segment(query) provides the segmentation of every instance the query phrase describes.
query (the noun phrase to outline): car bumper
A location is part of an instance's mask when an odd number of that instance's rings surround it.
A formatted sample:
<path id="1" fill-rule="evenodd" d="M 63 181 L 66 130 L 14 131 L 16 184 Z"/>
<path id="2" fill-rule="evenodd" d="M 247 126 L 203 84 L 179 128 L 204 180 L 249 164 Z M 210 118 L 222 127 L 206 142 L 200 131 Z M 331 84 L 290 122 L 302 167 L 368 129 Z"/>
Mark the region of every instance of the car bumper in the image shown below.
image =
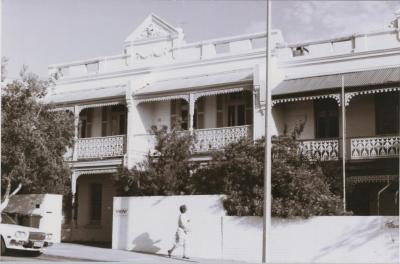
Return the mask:
<path id="1" fill-rule="evenodd" d="M 12 249 L 16 249 L 32 251 L 41 251 L 46 247 L 51 246 L 49 245 L 53 244 L 45 241 L 31 241 L 33 240 L 26 241 L 13 239 L 11 240 L 10 240 L 7 246 L 7 248 Z"/>

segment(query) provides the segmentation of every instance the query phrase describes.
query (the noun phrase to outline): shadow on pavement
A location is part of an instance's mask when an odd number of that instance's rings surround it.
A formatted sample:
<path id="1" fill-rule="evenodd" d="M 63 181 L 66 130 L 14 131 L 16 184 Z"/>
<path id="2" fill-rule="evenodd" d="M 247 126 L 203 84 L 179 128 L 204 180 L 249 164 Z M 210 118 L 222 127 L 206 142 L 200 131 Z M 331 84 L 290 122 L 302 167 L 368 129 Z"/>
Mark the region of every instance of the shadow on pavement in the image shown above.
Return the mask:
<path id="1" fill-rule="evenodd" d="M 77 241 L 73 241 L 71 242 L 63 242 L 61 243 L 72 244 L 76 244 L 80 245 L 96 247 L 100 248 L 104 248 L 111 249 L 112 247 L 112 246 L 111 242 L 89 242 Z"/>

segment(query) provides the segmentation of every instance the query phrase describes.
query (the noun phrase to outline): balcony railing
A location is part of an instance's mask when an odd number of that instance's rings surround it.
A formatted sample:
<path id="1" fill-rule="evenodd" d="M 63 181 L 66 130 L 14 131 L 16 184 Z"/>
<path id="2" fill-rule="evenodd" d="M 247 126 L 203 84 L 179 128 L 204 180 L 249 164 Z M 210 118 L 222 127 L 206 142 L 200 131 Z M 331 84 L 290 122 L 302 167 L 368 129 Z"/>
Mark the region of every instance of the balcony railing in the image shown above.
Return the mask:
<path id="1" fill-rule="evenodd" d="M 325 161 L 332 160 L 337 160 L 339 156 L 339 139 L 329 139 L 327 140 L 308 140 L 300 141 L 299 148 L 300 153 L 301 153 L 307 157 L 311 160 L 321 160 Z"/>
<path id="2" fill-rule="evenodd" d="M 393 157 L 398 157 L 400 153 L 400 136 L 388 136 L 384 137 L 379 137 L 359 138 L 355 138 L 351 139 L 351 159 L 366 159 L 370 158 Z"/>
<path id="3" fill-rule="evenodd" d="M 86 138 L 82 138 L 78 139 L 77 150 L 77 158 L 80 159 L 107 158 L 114 157 L 119 157 L 124 155 L 126 151 L 126 135 L 115 135 L 117 136 L 96 137 Z"/>
<path id="4" fill-rule="evenodd" d="M 194 148 L 195 148 L 195 152 L 206 152 L 211 150 L 215 150 L 222 149 L 226 146 L 231 143 L 236 142 L 243 138 L 251 138 L 252 134 L 252 125 L 246 125 L 244 126 L 239 126 L 218 128 L 204 129 L 199 129 L 195 130 L 195 136 L 196 140 Z"/>

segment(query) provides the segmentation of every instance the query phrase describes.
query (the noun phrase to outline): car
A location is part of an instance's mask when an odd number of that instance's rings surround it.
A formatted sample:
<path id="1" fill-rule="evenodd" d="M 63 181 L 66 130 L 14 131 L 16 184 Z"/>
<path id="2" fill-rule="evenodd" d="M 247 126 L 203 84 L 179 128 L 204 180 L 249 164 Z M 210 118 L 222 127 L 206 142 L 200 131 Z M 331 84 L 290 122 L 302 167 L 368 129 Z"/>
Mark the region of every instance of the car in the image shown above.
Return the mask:
<path id="1" fill-rule="evenodd" d="M 36 255 L 43 253 L 44 249 L 52 244 L 51 241 L 52 234 L 50 233 L 41 232 L 38 228 L 23 226 L 16 223 L 12 217 L 5 213 L 2 213 L 1 216 L 0 231 L 1 255 L 5 255 L 8 249 L 29 251 Z"/>

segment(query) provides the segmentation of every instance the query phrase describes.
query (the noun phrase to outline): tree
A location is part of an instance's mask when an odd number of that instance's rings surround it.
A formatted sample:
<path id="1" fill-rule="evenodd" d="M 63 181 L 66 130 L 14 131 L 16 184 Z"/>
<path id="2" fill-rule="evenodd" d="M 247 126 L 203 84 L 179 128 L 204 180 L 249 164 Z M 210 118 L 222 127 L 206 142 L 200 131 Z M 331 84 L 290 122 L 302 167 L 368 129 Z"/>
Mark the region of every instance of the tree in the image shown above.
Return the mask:
<path id="1" fill-rule="evenodd" d="M 272 214 L 281 217 L 292 217 L 297 216 L 308 217 L 314 215 L 332 215 L 340 214 L 340 197 L 332 193 L 319 164 L 310 162 L 298 152 L 298 146 L 293 137 L 275 137 L 272 142 Z M 224 205 L 230 215 L 256 215 L 261 216 L 263 212 L 263 201 L 264 139 L 258 140 L 254 143 L 247 139 L 243 139 L 226 147 L 224 151 L 217 151 L 213 156 L 213 161 L 210 165 L 199 170 L 193 180 L 196 186 L 202 186 L 199 192 L 204 194 L 208 193 L 209 183 L 218 183 L 218 187 L 210 187 L 214 192 L 227 194 Z"/>
<path id="2" fill-rule="evenodd" d="M 212 161 L 206 166 L 202 166 L 190 161 L 193 144 L 195 137 L 177 130 L 168 133 L 167 128 L 153 129 L 156 139 L 155 153 L 149 153 L 145 161 L 139 164 L 131 170 L 123 169 L 113 177 L 120 195 L 132 195 L 136 196 L 147 195 L 211 194 L 224 194 L 228 196 L 223 203 L 229 215 L 254 215 L 261 216 L 263 212 L 264 146 L 265 140 L 261 139 L 254 142 L 248 139 L 244 139 L 228 145 L 222 150 L 212 152 Z M 292 217 L 297 216 L 308 217 L 314 215 L 334 215 L 341 214 L 340 204 L 340 197 L 332 192 L 327 178 L 324 174 L 319 162 L 311 162 L 299 152 L 295 137 L 299 132 L 294 131 L 291 137 L 283 136 L 274 138 L 272 149 L 273 158 L 272 163 L 272 205 L 273 215 L 281 217 Z"/>
<path id="3" fill-rule="evenodd" d="M 2 149 L 2 158 L 1 162 L 2 170 L 2 182 L 3 190 L 9 181 L 12 187 L 22 183 L 21 193 L 42 193 L 46 192 L 63 194 L 69 192 L 69 169 L 63 158 L 67 148 L 72 146 L 73 140 L 73 119 L 70 114 L 60 111 L 51 111 L 53 106 L 44 102 L 44 98 L 51 81 L 40 80 L 36 75 L 28 72 L 25 66 L 20 75 L 21 80 L 16 80 L 2 88 L 2 133 L 1 137 Z"/>
<path id="4" fill-rule="evenodd" d="M 133 195 L 137 196 L 144 195 L 170 195 L 189 194 L 193 193 L 190 184 L 192 172 L 197 168 L 196 164 L 190 161 L 192 147 L 192 143 L 194 139 L 189 133 L 176 129 L 169 132 L 166 126 L 159 128 L 152 126 L 152 133 L 156 139 L 155 151 L 152 153 L 148 153 L 145 160 L 129 170 L 125 168 L 121 168 L 119 172 L 114 175 L 114 178 L 117 190 L 121 195 Z"/>

